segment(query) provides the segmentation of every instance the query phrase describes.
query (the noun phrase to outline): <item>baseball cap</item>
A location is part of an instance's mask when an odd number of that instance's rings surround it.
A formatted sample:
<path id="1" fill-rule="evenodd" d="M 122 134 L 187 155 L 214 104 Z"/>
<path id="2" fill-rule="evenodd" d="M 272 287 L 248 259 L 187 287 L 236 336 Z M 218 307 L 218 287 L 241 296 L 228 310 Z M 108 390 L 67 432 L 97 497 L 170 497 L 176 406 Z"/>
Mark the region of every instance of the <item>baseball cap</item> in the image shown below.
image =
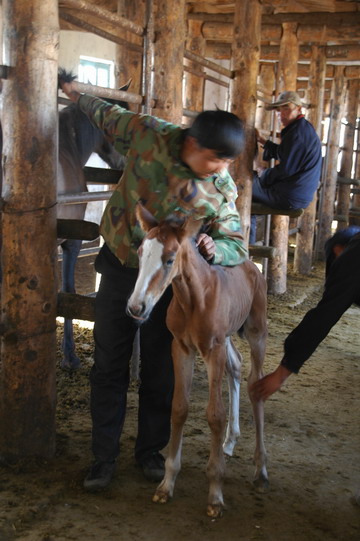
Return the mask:
<path id="1" fill-rule="evenodd" d="M 279 94 L 277 101 L 267 105 L 265 108 L 267 110 L 272 110 L 277 108 L 277 107 L 285 105 L 291 103 L 295 104 L 297 106 L 305 106 L 297 92 L 293 91 L 285 91 Z"/>

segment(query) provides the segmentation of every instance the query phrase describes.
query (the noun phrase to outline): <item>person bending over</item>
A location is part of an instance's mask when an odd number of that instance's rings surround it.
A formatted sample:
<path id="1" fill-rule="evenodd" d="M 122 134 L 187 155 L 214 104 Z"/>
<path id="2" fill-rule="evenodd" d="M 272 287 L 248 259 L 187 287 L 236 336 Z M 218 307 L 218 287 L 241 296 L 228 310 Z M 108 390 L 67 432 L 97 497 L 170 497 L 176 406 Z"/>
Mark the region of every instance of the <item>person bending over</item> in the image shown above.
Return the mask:
<path id="1" fill-rule="evenodd" d="M 115 472 L 115 463 L 120 451 L 119 442 L 125 420 L 127 391 L 129 383 L 129 362 L 137 326 L 134 320 L 126 314 L 126 304 L 135 284 L 138 272 L 138 250 L 144 235 L 135 217 L 135 207 L 139 200 L 159 221 L 174 212 L 184 216 L 191 214 L 206 224 L 208 234 L 202 233 L 197 240 L 199 250 L 209 263 L 230 266 L 241 264 L 248 256 L 240 226 L 240 219 L 235 203 L 237 192 L 235 184 L 227 170 L 230 163 L 241 151 L 244 145 L 244 130 L 240 119 L 231 113 L 219 110 L 201 112 L 190 128 L 186 129 L 149 115 L 136 114 L 92 96 L 79 94 L 70 83 L 61 82 L 62 89 L 105 134 L 116 150 L 127 156 L 127 162 L 122 176 L 103 214 L 100 230 L 105 242 L 96 259 L 95 268 L 101 275 L 101 283 L 96 298 L 94 335 L 95 345 L 94 364 L 90 373 L 93 464 L 84 482 L 85 489 L 94 490 L 108 486 Z M 137 436 L 135 444 L 135 460 L 142 468 L 146 478 L 155 481 L 162 480 L 164 473 L 164 458 L 160 452 L 168 443 L 170 432 L 170 419 L 173 388 L 173 368 L 171 354 L 172 336 L 165 324 L 166 312 L 172 295 L 171 286 L 157 304 L 149 321 L 140 327 L 140 352 L 141 358 Z"/>

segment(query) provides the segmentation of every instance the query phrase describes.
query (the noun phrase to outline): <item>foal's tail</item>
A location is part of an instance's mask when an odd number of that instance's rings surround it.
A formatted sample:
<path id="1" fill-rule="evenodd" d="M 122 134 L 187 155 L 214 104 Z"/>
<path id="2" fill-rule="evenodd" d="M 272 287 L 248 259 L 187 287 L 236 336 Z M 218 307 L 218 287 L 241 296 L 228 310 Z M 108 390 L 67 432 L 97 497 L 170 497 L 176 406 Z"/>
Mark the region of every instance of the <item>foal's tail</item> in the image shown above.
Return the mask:
<path id="1" fill-rule="evenodd" d="M 235 346 L 233 342 L 231 337 L 226 337 L 226 372 L 233 378 L 238 381 L 240 381 L 240 373 L 242 360 L 242 356 Z"/>

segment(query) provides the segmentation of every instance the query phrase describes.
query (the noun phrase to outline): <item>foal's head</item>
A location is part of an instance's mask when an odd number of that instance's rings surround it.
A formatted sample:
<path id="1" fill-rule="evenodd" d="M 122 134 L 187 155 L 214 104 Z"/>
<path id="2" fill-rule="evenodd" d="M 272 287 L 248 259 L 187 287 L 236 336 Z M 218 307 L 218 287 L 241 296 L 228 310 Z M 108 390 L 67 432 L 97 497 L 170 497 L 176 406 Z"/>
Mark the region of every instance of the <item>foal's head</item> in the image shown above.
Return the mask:
<path id="1" fill-rule="evenodd" d="M 148 318 L 153 308 L 173 279 L 179 273 L 179 257 L 181 245 L 185 239 L 193 236 L 199 228 L 199 223 L 172 215 L 159 223 L 142 205 L 138 204 L 136 210 L 136 215 L 139 222 L 146 235 L 138 251 L 139 259 L 139 272 L 133 293 L 129 299 L 127 307 L 127 313 L 137 320 L 144 321 Z"/>

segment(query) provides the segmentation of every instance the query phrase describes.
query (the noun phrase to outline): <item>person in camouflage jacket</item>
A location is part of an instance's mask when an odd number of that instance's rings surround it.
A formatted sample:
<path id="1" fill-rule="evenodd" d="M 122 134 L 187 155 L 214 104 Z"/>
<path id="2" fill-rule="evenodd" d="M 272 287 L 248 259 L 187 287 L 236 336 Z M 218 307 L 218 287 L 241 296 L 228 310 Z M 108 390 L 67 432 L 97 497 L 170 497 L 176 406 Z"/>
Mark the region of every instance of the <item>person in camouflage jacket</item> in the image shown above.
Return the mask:
<path id="1" fill-rule="evenodd" d="M 229 164 L 243 149 L 244 135 L 241 121 L 233 114 L 223 111 L 206 111 L 198 115 L 190 129 L 185 129 L 149 115 L 136 114 L 92 96 L 82 95 L 72 89 L 71 83 L 62 83 L 62 89 L 105 134 L 116 150 L 127 157 L 125 170 L 103 214 L 100 230 L 105 242 L 96 259 L 95 268 L 101 275 L 101 283 L 96 297 L 94 334 L 95 346 L 94 364 L 90 376 L 91 387 L 92 447 L 95 461 L 84 482 L 84 487 L 89 490 L 104 488 L 111 482 L 115 469 L 115 461 L 120 451 L 119 442 L 125 418 L 127 389 L 129 384 L 129 364 L 137 325 L 125 312 L 127 301 L 134 287 L 138 271 L 137 251 L 144 235 L 135 218 L 135 206 L 139 200 L 158 220 L 174 213 L 186 216 L 190 213 L 205 224 L 206 232 L 199 235 L 197 242 L 200 253 L 212 264 L 231 266 L 243 263 L 248 256 L 241 231 L 240 220 L 235 204 L 237 193 L 235 184 L 227 170 Z M 169 441 L 173 377 L 171 350 L 172 337 L 165 324 L 166 313 L 172 294 L 170 287 L 157 304 L 149 321 L 141 326 L 140 337 L 141 365 L 139 395 L 138 430 L 135 446 L 135 458 L 148 479 L 157 481 L 162 479 L 164 472 L 164 459 L 160 452 Z"/>

